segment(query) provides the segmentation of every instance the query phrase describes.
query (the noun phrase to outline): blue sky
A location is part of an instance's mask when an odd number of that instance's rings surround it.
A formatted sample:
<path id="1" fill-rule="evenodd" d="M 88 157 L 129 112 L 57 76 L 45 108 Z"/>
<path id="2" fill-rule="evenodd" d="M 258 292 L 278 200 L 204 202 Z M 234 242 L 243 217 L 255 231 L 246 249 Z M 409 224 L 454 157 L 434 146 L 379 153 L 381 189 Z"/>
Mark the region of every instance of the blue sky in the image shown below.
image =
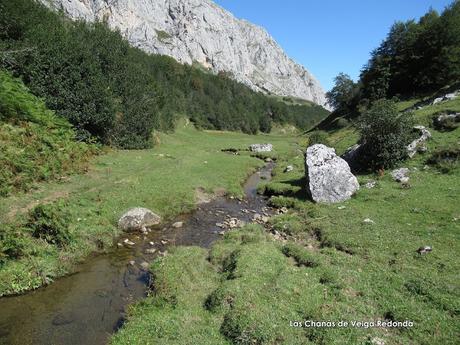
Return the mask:
<path id="1" fill-rule="evenodd" d="M 246 19 L 254 23 L 265 27 L 291 58 L 303 65 L 318 79 L 324 88 L 328 90 L 332 87 L 334 77 L 340 72 L 346 73 L 356 80 L 363 65 L 367 62 L 370 52 L 381 43 L 394 21 L 418 18 L 431 7 L 441 12 L 452 0 L 213 0 L 218 4 L 233 13 L 236 17 Z"/>

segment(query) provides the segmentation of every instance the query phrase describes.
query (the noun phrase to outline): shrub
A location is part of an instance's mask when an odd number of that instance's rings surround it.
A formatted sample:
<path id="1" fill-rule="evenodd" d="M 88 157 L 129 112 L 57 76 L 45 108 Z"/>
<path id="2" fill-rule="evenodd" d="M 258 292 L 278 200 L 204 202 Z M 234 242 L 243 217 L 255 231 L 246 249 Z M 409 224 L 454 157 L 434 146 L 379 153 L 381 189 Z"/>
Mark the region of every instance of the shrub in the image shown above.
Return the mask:
<path id="1" fill-rule="evenodd" d="M 338 118 L 336 122 L 336 127 L 340 129 L 343 128 L 347 127 L 351 124 L 350 123 L 346 118 Z"/>
<path id="2" fill-rule="evenodd" d="M 398 113 L 395 102 L 390 100 L 380 100 L 375 102 L 371 108 L 361 116 L 359 123 L 359 127 L 361 134 L 362 154 L 363 152 L 362 162 L 368 167 L 372 169 L 390 168 L 407 157 L 407 151 L 406 147 L 412 139 L 412 135 L 411 131 L 413 124 L 413 115 L 410 113 Z"/>
<path id="3" fill-rule="evenodd" d="M 323 144 L 327 146 L 331 145 L 330 144 L 328 137 L 328 134 L 324 131 L 317 130 L 319 131 L 314 131 L 309 134 L 308 136 L 309 142 L 308 140 L 308 145 L 311 146 L 317 144 Z"/>
<path id="4" fill-rule="evenodd" d="M 34 237 L 42 239 L 51 244 L 57 245 L 59 247 L 63 247 L 69 244 L 72 238 L 72 235 L 69 229 L 70 219 L 70 214 L 65 210 L 66 206 L 62 199 L 53 203 L 47 204 L 42 204 L 35 207 L 30 213 L 29 221 L 27 227 L 31 229 Z"/>
<path id="5" fill-rule="evenodd" d="M 457 167 L 459 163 L 460 159 L 460 147 L 449 147 L 447 148 L 442 148 L 435 151 L 427 161 L 427 163 L 434 166 L 442 172 L 444 173 L 448 173 Z"/>
<path id="6" fill-rule="evenodd" d="M 19 230 L 13 228 L 2 224 L 0 227 L 0 266 L 5 263 L 7 259 L 16 259 L 23 256 L 27 246 L 27 242 L 23 232 Z"/>
<path id="7" fill-rule="evenodd" d="M 0 154 L 0 196 L 7 196 L 12 192 L 19 190 L 25 191 L 29 190 L 35 181 L 46 180 L 61 176 L 66 173 L 76 172 L 84 170 L 86 163 L 97 150 L 95 146 L 75 141 L 75 132 L 66 120 L 56 116 L 54 112 L 50 111 L 41 100 L 31 94 L 21 81 L 14 78 L 9 74 L 0 70 L 0 140 L 2 147 Z"/>

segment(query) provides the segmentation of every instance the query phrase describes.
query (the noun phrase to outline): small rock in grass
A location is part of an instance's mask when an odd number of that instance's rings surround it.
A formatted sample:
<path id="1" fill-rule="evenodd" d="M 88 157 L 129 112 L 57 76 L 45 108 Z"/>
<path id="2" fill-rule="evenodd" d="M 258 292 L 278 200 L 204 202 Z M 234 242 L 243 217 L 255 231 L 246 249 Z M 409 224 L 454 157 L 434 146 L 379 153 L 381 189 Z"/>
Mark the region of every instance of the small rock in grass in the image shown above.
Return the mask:
<path id="1" fill-rule="evenodd" d="M 399 168 L 401 169 L 396 169 L 391 172 L 391 175 L 395 181 L 403 183 L 405 183 L 409 182 L 409 178 L 410 170 L 407 168 Z"/>
<path id="2" fill-rule="evenodd" d="M 149 264 L 149 263 L 144 261 L 144 263 L 143 261 L 140 265 L 143 270 L 148 270 L 150 265 Z"/>
<path id="3" fill-rule="evenodd" d="M 148 243 L 152 246 L 154 246 L 155 243 L 152 241 L 151 241 Z"/>
<path id="4" fill-rule="evenodd" d="M 168 243 L 166 240 L 161 240 L 161 242 L 164 246 L 165 245 Z"/>
<path id="5" fill-rule="evenodd" d="M 150 249 L 146 249 L 145 252 L 147 254 L 153 254 L 157 251 L 156 250 L 155 248 L 148 248 Z"/>
<path id="6" fill-rule="evenodd" d="M 125 239 L 123 242 L 128 245 L 133 246 L 131 245 L 135 245 L 136 244 L 128 239 Z"/>
<path id="7" fill-rule="evenodd" d="M 284 170 L 285 173 L 290 172 L 294 170 L 294 167 L 292 165 L 288 165 Z"/>
<path id="8" fill-rule="evenodd" d="M 369 224 L 375 224 L 375 222 L 369 218 L 367 218 L 363 220 L 364 223 Z"/>
<path id="9" fill-rule="evenodd" d="M 424 247 L 420 247 L 417 251 L 420 255 L 425 254 L 432 251 L 432 247 L 430 246 L 422 246 Z"/>
<path id="10" fill-rule="evenodd" d="M 338 206 L 338 209 L 341 210 L 342 210 L 346 208 L 346 206 Z"/>
<path id="11" fill-rule="evenodd" d="M 368 181 L 365 185 L 365 186 L 367 189 L 371 189 L 375 187 L 377 183 L 375 180 L 370 180 L 372 181 Z"/>
<path id="12" fill-rule="evenodd" d="M 134 260 L 130 260 L 132 261 L 129 261 L 129 265 L 134 266 L 135 265 L 135 261 Z"/>
<path id="13" fill-rule="evenodd" d="M 181 221 L 179 221 L 174 223 L 173 222 L 172 227 L 176 228 L 180 228 L 184 226 L 182 225 L 185 224 Z"/>

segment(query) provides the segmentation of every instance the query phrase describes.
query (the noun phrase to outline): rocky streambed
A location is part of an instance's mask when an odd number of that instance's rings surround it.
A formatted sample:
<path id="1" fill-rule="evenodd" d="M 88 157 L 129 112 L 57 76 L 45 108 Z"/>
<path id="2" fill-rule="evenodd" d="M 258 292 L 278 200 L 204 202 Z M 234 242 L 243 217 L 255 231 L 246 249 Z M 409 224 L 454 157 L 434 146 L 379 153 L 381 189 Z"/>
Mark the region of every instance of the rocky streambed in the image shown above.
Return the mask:
<path id="1" fill-rule="evenodd" d="M 148 264 L 158 255 L 167 255 L 169 246 L 192 245 L 208 247 L 225 232 L 249 222 L 265 222 L 271 212 L 264 197 L 257 194 L 257 186 L 261 181 L 270 179 L 273 165 L 270 163 L 248 179 L 244 186 L 246 197 L 243 201 L 219 197 L 208 203 L 200 205 L 193 213 L 181 216 L 168 224 L 163 224 L 144 235 L 138 234 L 131 234 L 121 237 L 112 251 L 89 259 L 77 269 L 77 273 L 60 279 L 49 286 L 39 289 L 28 294 L 0 299 L 0 344 L 23 345 L 57 344 L 64 345 L 93 344 L 106 344 L 109 336 L 123 324 L 126 307 L 130 304 L 145 297 L 149 280 Z"/>

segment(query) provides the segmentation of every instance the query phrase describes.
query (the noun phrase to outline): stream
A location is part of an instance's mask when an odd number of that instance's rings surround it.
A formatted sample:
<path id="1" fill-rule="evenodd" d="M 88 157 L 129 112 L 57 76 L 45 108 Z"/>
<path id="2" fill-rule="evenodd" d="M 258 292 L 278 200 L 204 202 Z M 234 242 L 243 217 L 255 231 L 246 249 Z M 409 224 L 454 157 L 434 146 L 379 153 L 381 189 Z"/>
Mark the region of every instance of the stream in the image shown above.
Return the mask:
<path id="1" fill-rule="evenodd" d="M 141 265 L 152 261 L 159 253 L 167 250 L 169 246 L 195 245 L 207 248 L 215 241 L 220 238 L 222 229 L 216 225 L 225 221 L 230 216 L 247 222 L 251 221 L 255 213 L 271 212 L 267 209 L 266 198 L 257 194 L 256 189 L 262 179 L 269 180 L 273 166 L 271 163 L 249 177 L 244 186 L 246 197 L 243 201 L 219 197 L 206 204 L 199 205 L 195 211 L 189 214 L 180 216 L 172 222 L 152 230 L 144 238 L 138 234 L 123 235 L 119 240 L 120 244 L 126 237 L 136 244 L 129 246 L 116 246 L 107 253 L 88 258 L 85 262 L 77 267 L 76 273 L 59 279 L 50 285 L 26 294 L 12 297 L 4 297 L 0 299 L 0 345 L 19 345 L 55 345 L 93 345 L 106 344 L 110 336 L 123 324 L 126 306 L 146 297 L 150 274 Z M 181 221 L 185 224 L 180 228 L 173 228 L 172 223 Z M 147 249 L 156 249 L 154 254 L 146 254 Z"/>

